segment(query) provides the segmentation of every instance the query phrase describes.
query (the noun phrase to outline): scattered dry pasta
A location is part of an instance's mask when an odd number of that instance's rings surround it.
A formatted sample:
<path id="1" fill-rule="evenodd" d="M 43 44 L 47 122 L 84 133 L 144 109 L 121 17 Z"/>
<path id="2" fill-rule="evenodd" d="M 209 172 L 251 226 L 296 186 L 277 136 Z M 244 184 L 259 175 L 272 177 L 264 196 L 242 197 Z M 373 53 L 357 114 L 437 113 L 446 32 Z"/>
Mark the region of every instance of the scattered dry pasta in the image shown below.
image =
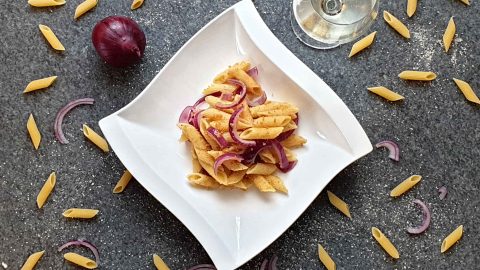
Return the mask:
<path id="1" fill-rule="evenodd" d="M 388 238 L 377 228 L 376 227 L 372 227 L 372 235 L 385 251 L 393 258 L 397 259 L 400 257 L 398 251 Z"/>
<path id="2" fill-rule="evenodd" d="M 407 13 L 408 17 L 412 17 L 414 14 L 417 8 L 417 0 L 407 0 Z"/>
<path id="3" fill-rule="evenodd" d="M 64 254 L 64 259 L 72 263 L 88 269 L 93 269 L 97 268 L 97 263 L 94 261 L 88 258 L 75 253 L 69 252 L 71 253 L 68 253 Z"/>
<path id="4" fill-rule="evenodd" d="M 53 190 L 55 186 L 56 182 L 56 176 L 55 172 L 52 172 L 44 184 L 38 195 L 36 200 L 38 208 L 42 208 L 48 198 Z"/>
<path id="5" fill-rule="evenodd" d="M 54 33 L 48 26 L 40 24 L 39 27 L 40 31 L 51 46 L 52 48 L 56 50 L 63 51 L 65 50 L 65 48 L 59 40 Z"/>
<path id="6" fill-rule="evenodd" d="M 441 247 L 441 253 L 443 253 L 446 251 L 457 242 L 459 241 L 463 234 L 463 225 L 461 225 L 458 227 L 443 240 Z"/>
<path id="7" fill-rule="evenodd" d="M 132 178 L 132 177 L 131 173 L 127 170 L 125 170 L 123 174 L 117 183 L 113 190 L 113 193 L 119 193 L 123 192 L 126 187 Z"/>
<path id="8" fill-rule="evenodd" d="M 471 87 L 467 82 L 454 78 L 453 79 L 459 89 L 463 94 L 468 101 L 475 103 L 480 105 L 480 100 Z"/>
<path id="9" fill-rule="evenodd" d="M 25 262 L 20 270 L 33 270 L 38 262 L 41 258 L 43 255 L 45 251 L 43 250 L 44 251 L 37 252 L 30 255 Z"/>
<path id="10" fill-rule="evenodd" d="M 102 137 L 85 124 L 84 124 L 82 129 L 85 136 L 87 138 L 98 147 L 105 152 L 109 152 L 109 149 L 107 141 Z"/>
<path id="11" fill-rule="evenodd" d="M 420 181 L 422 177 L 419 175 L 412 175 L 394 188 L 391 192 L 390 195 L 392 197 L 397 197 L 403 194 L 409 190 L 414 186 Z"/>
<path id="12" fill-rule="evenodd" d="M 399 20 L 387 11 L 384 11 L 383 16 L 385 21 L 395 30 L 401 35 L 404 37 L 409 39 L 410 37 L 410 33 L 407 27 Z"/>
<path id="13" fill-rule="evenodd" d="M 471 5 L 470 4 L 469 0 L 460 0 L 461 2 L 467 5 Z"/>
<path id="14" fill-rule="evenodd" d="M 331 192 L 327 190 L 327 192 L 328 198 L 331 204 L 345 215 L 350 218 L 351 218 L 351 215 L 349 210 L 349 206 L 342 200 L 334 194 Z"/>
<path id="15" fill-rule="evenodd" d="M 133 0 L 132 4 L 131 5 L 131 10 L 134 10 L 138 8 L 143 5 L 144 0 Z"/>
<path id="16" fill-rule="evenodd" d="M 428 81 L 434 80 L 437 76 L 436 74 L 432 72 L 418 71 L 412 71 L 408 70 L 400 73 L 399 76 L 401 79 L 408 80 Z"/>
<path id="17" fill-rule="evenodd" d="M 97 4 L 98 0 L 85 0 L 85 1 L 78 5 L 75 11 L 74 18 L 75 19 L 79 18 L 81 16 L 90 10 L 94 8 Z"/>
<path id="18" fill-rule="evenodd" d="M 376 33 L 376 31 L 375 31 L 358 41 L 352 46 L 351 51 L 349 55 L 349 57 L 351 57 L 355 55 L 361 51 L 368 47 L 373 43 Z"/>
<path id="19" fill-rule="evenodd" d="M 74 218 L 89 219 L 94 217 L 98 214 L 99 210 L 93 209 L 85 209 L 75 208 L 71 208 L 65 211 L 64 210 L 63 216 L 69 218 Z"/>
<path id="20" fill-rule="evenodd" d="M 453 17 L 451 17 L 448 24 L 444 34 L 443 37 L 443 41 L 446 53 L 449 49 L 455 36 L 456 28 L 455 23 L 453 19 Z"/>
<path id="21" fill-rule="evenodd" d="M 334 270 L 336 269 L 336 265 L 332 258 L 330 256 L 323 247 L 319 244 L 318 245 L 318 255 L 320 260 L 327 270 Z"/>
<path id="22" fill-rule="evenodd" d="M 46 88 L 52 85 L 55 80 L 56 80 L 57 76 L 50 76 L 52 77 L 48 77 L 32 81 L 28 84 L 23 93 L 26 93 L 42 89 Z"/>
<path id="23" fill-rule="evenodd" d="M 154 264 L 157 269 L 158 270 L 170 270 L 170 269 L 166 264 L 161 258 L 161 257 L 156 254 L 153 254 L 153 260 Z"/>
<path id="24" fill-rule="evenodd" d="M 27 130 L 31 139 L 32 142 L 35 149 L 36 150 L 38 150 L 41 140 L 41 135 L 38 129 L 37 125 L 33 116 L 33 114 L 30 114 L 30 115 L 27 122 Z"/>
<path id="25" fill-rule="evenodd" d="M 402 100 L 405 98 L 403 96 L 393 91 L 392 91 L 385 87 L 381 86 L 377 87 L 371 87 L 367 88 L 370 92 L 374 93 L 388 100 L 389 101 L 397 101 Z"/>
<path id="26" fill-rule="evenodd" d="M 67 2 L 64 0 L 29 0 L 28 3 L 29 4 L 32 6 L 39 7 L 49 7 L 63 5 Z"/>

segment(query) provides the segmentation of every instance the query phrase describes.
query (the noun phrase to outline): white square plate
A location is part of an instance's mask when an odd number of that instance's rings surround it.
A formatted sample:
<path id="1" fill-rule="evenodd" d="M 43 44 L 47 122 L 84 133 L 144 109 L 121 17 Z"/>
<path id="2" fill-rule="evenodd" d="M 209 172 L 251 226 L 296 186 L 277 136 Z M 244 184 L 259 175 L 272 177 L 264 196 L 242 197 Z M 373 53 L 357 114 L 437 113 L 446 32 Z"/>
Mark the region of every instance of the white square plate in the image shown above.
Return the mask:
<path id="1" fill-rule="evenodd" d="M 270 31 L 261 18 L 250 0 L 244 0 L 231 7 L 205 26 L 182 47 L 139 96 L 124 108 L 100 121 L 100 127 L 118 157 L 138 181 L 191 231 L 204 247 L 219 270 L 230 270 L 240 266 L 264 249 L 284 232 L 302 213 L 336 174 L 353 162 L 373 149 L 361 126 L 346 106 L 328 86 L 286 48 Z M 178 141 L 180 132 L 176 126 L 178 117 L 185 106 L 190 105 L 201 96 L 201 90 L 209 84 L 215 75 L 233 63 L 247 58 L 260 69 L 259 82 L 266 91 L 269 99 L 291 102 L 300 108 L 300 122 L 298 133 L 309 139 L 306 147 L 295 151 L 300 162 L 290 173 L 281 176 L 289 190 L 289 194 L 262 194 L 253 188 L 245 192 L 237 190 L 207 191 L 193 187 L 186 181 L 186 176 L 191 170 L 191 156 L 186 144 Z"/>

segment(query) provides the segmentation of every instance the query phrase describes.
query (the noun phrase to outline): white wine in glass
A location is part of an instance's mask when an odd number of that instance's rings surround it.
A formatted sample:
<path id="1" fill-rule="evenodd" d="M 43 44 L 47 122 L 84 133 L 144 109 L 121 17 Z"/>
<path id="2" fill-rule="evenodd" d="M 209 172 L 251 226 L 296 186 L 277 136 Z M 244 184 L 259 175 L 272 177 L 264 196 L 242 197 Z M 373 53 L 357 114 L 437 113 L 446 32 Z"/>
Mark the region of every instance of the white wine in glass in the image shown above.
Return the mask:
<path id="1" fill-rule="evenodd" d="M 369 28 L 377 16 L 378 12 L 378 0 L 293 0 L 293 8 L 291 18 L 291 22 L 294 32 L 299 39 L 308 46 L 320 49 L 328 49 L 351 41 L 364 34 Z"/>

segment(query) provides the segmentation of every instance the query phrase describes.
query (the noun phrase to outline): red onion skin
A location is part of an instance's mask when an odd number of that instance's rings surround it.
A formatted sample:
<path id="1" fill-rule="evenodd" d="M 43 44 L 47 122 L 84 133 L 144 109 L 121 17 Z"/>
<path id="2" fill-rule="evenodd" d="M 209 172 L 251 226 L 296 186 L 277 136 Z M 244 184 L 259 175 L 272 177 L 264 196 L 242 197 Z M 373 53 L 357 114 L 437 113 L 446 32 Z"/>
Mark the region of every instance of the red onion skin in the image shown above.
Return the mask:
<path id="1" fill-rule="evenodd" d="M 198 264 L 200 265 L 193 266 L 187 269 L 190 270 L 216 270 L 215 266 L 211 264 Z"/>
<path id="2" fill-rule="evenodd" d="M 447 188 L 445 186 L 441 186 L 443 187 L 440 187 L 438 191 L 440 194 L 439 196 L 440 200 L 446 199 L 444 198 L 447 196 L 448 192 Z"/>
<path id="3" fill-rule="evenodd" d="M 127 17 L 121 16 L 111 16 L 102 20 L 96 24 L 92 32 L 92 42 L 97 52 L 106 63 L 115 67 L 126 67 L 138 62 L 143 57 L 146 44 L 145 34 L 136 22 Z"/>
<path id="4" fill-rule="evenodd" d="M 97 265 L 99 264 L 99 255 L 98 250 L 95 245 L 85 240 L 81 239 L 77 240 L 73 240 L 66 243 L 58 248 L 58 250 L 59 252 L 66 248 L 73 245 L 76 246 L 83 246 L 91 250 L 95 257 Z"/>
<path id="5" fill-rule="evenodd" d="M 68 142 L 64 135 L 62 127 L 63 120 L 66 114 L 71 110 L 76 107 L 80 105 L 91 105 L 94 103 L 94 99 L 90 98 L 83 98 L 75 100 L 74 100 L 70 102 L 59 110 L 57 113 L 54 123 L 54 134 L 58 141 L 63 144 L 67 144 Z"/>
<path id="6" fill-rule="evenodd" d="M 424 232 L 428 227 L 430 223 L 431 218 L 431 214 L 429 209 L 428 208 L 425 203 L 417 199 L 416 199 L 412 202 L 418 205 L 422 208 L 422 214 L 423 218 L 422 223 L 420 226 L 416 227 L 407 228 L 407 231 L 411 234 L 419 234 Z"/>
<path id="7" fill-rule="evenodd" d="M 384 141 L 382 141 L 376 144 L 376 148 L 383 147 L 387 148 L 389 151 L 389 158 L 395 161 L 399 161 L 399 159 L 400 151 L 398 146 L 395 142 L 388 140 Z"/>

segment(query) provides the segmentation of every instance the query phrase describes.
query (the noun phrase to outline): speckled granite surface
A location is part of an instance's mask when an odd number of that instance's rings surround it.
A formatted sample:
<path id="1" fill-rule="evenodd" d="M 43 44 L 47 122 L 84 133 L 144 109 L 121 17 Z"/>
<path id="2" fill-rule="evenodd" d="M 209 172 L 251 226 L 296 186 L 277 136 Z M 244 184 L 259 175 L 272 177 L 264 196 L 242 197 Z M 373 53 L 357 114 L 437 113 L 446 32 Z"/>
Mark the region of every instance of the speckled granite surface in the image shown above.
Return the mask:
<path id="1" fill-rule="evenodd" d="M 0 64 L 0 119 L 0 268 L 18 269 L 30 253 L 46 248 L 46 253 L 36 269 L 77 269 L 65 262 L 56 248 L 67 240 L 83 237 L 98 245 L 101 256 L 100 269 L 153 269 L 151 253 L 159 253 L 173 269 L 185 269 L 192 265 L 211 261 L 202 247 L 182 224 L 134 180 L 122 195 L 114 195 L 110 192 L 124 169 L 113 153 L 103 154 L 82 138 L 80 127 L 84 121 L 98 131 L 98 120 L 122 107 L 139 94 L 174 53 L 200 28 L 235 1 L 181 1 L 147 0 L 142 8 L 134 12 L 129 9 L 130 1 L 101 1 L 96 9 L 75 22 L 72 15 L 79 1 L 69 0 L 64 7 L 39 9 L 29 7 L 26 1 L 2 1 L 0 12 L 1 37 Z M 279 256 L 278 269 L 323 269 L 316 255 L 316 243 L 322 243 L 337 263 L 338 269 L 478 269 L 480 262 L 480 220 L 479 177 L 480 107 L 467 103 L 450 78 L 455 77 L 468 81 L 480 95 L 480 25 L 478 0 L 468 7 L 456 0 L 422 0 L 414 18 L 406 20 L 405 1 L 382 1 L 380 11 L 387 9 L 406 22 L 412 33 L 412 39 L 406 42 L 379 19 L 372 28 L 378 31 L 376 44 L 353 59 L 348 59 L 349 45 L 326 51 L 317 51 L 304 46 L 296 39 L 290 27 L 289 14 L 291 7 L 288 1 L 258 0 L 255 4 L 264 20 L 280 40 L 336 91 L 363 125 L 372 142 L 394 138 L 402 148 L 401 162 L 390 162 L 385 151 L 375 151 L 346 169 L 327 187 L 350 204 L 353 217 L 350 221 L 329 205 L 325 193 L 321 194 L 292 227 L 268 248 L 240 269 L 257 269 L 263 259 L 275 254 Z M 91 29 L 98 20 L 112 14 L 127 15 L 137 20 L 147 35 L 148 45 L 143 63 L 125 70 L 114 70 L 103 64 L 96 55 L 90 41 Z M 53 121 L 57 110 L 69 100 L 85 96 L 94 97 L 97 105 L 79 108 L 66 118 L 64 127 L 71 144 L 61 146 L 53 137 Z M 426 233 L 419 236 L 409 236 L 404 229 L 419 222 L 419 211 L 411 202 L 414 197 L 424 200 L 432 210 L 432 224 Z M 370 236 L 371 226 L 378 226 L 398 247 L 402 257 L 396 261 L 390 260 Z M 36 208 L 35 197 L 43 182 L 53 169 L 58 173 L 57 190 L 42 211 Z M 396 74 L 405 69 L 431 69 L 439 74 L 433 83 L 412 83 L 399 80 Z M 400 199 L 389 199 L 388 191 L 414 172 L 424 177 L 420 185 Z M 366 86 L 385 85 L 406 96 L 405 102 L 392 105 L 366 92 Z M 98 218 L 90 221 L 66 220 L 60 216 L 64 209 L 74 207 L 97 207 L 102 211 Z M 63 53 L 56 53 L 48 47 L 37 28 L 38 23 L 50 25 L 68 49 Z M 30 111 L 34 113 L 43 135 L 41 149 L 35 153 L 26 133 L 25 124 Z M 56 74 L 60 76 L 54 86 L 45 91 L 21 95 L 27 81 Z M 441 46 L 441 38 L 450 16 L 456 17 L 458 35 L 450 52 L 446 55 Z M 464 224 L 465 232 L 462 241 L 445 254 L 440 254 L 440 245 L 443 238 L 459 224 Z M 447 199 L 440 202 L 436 189 L 442 185 L 449 187 Z"/>

